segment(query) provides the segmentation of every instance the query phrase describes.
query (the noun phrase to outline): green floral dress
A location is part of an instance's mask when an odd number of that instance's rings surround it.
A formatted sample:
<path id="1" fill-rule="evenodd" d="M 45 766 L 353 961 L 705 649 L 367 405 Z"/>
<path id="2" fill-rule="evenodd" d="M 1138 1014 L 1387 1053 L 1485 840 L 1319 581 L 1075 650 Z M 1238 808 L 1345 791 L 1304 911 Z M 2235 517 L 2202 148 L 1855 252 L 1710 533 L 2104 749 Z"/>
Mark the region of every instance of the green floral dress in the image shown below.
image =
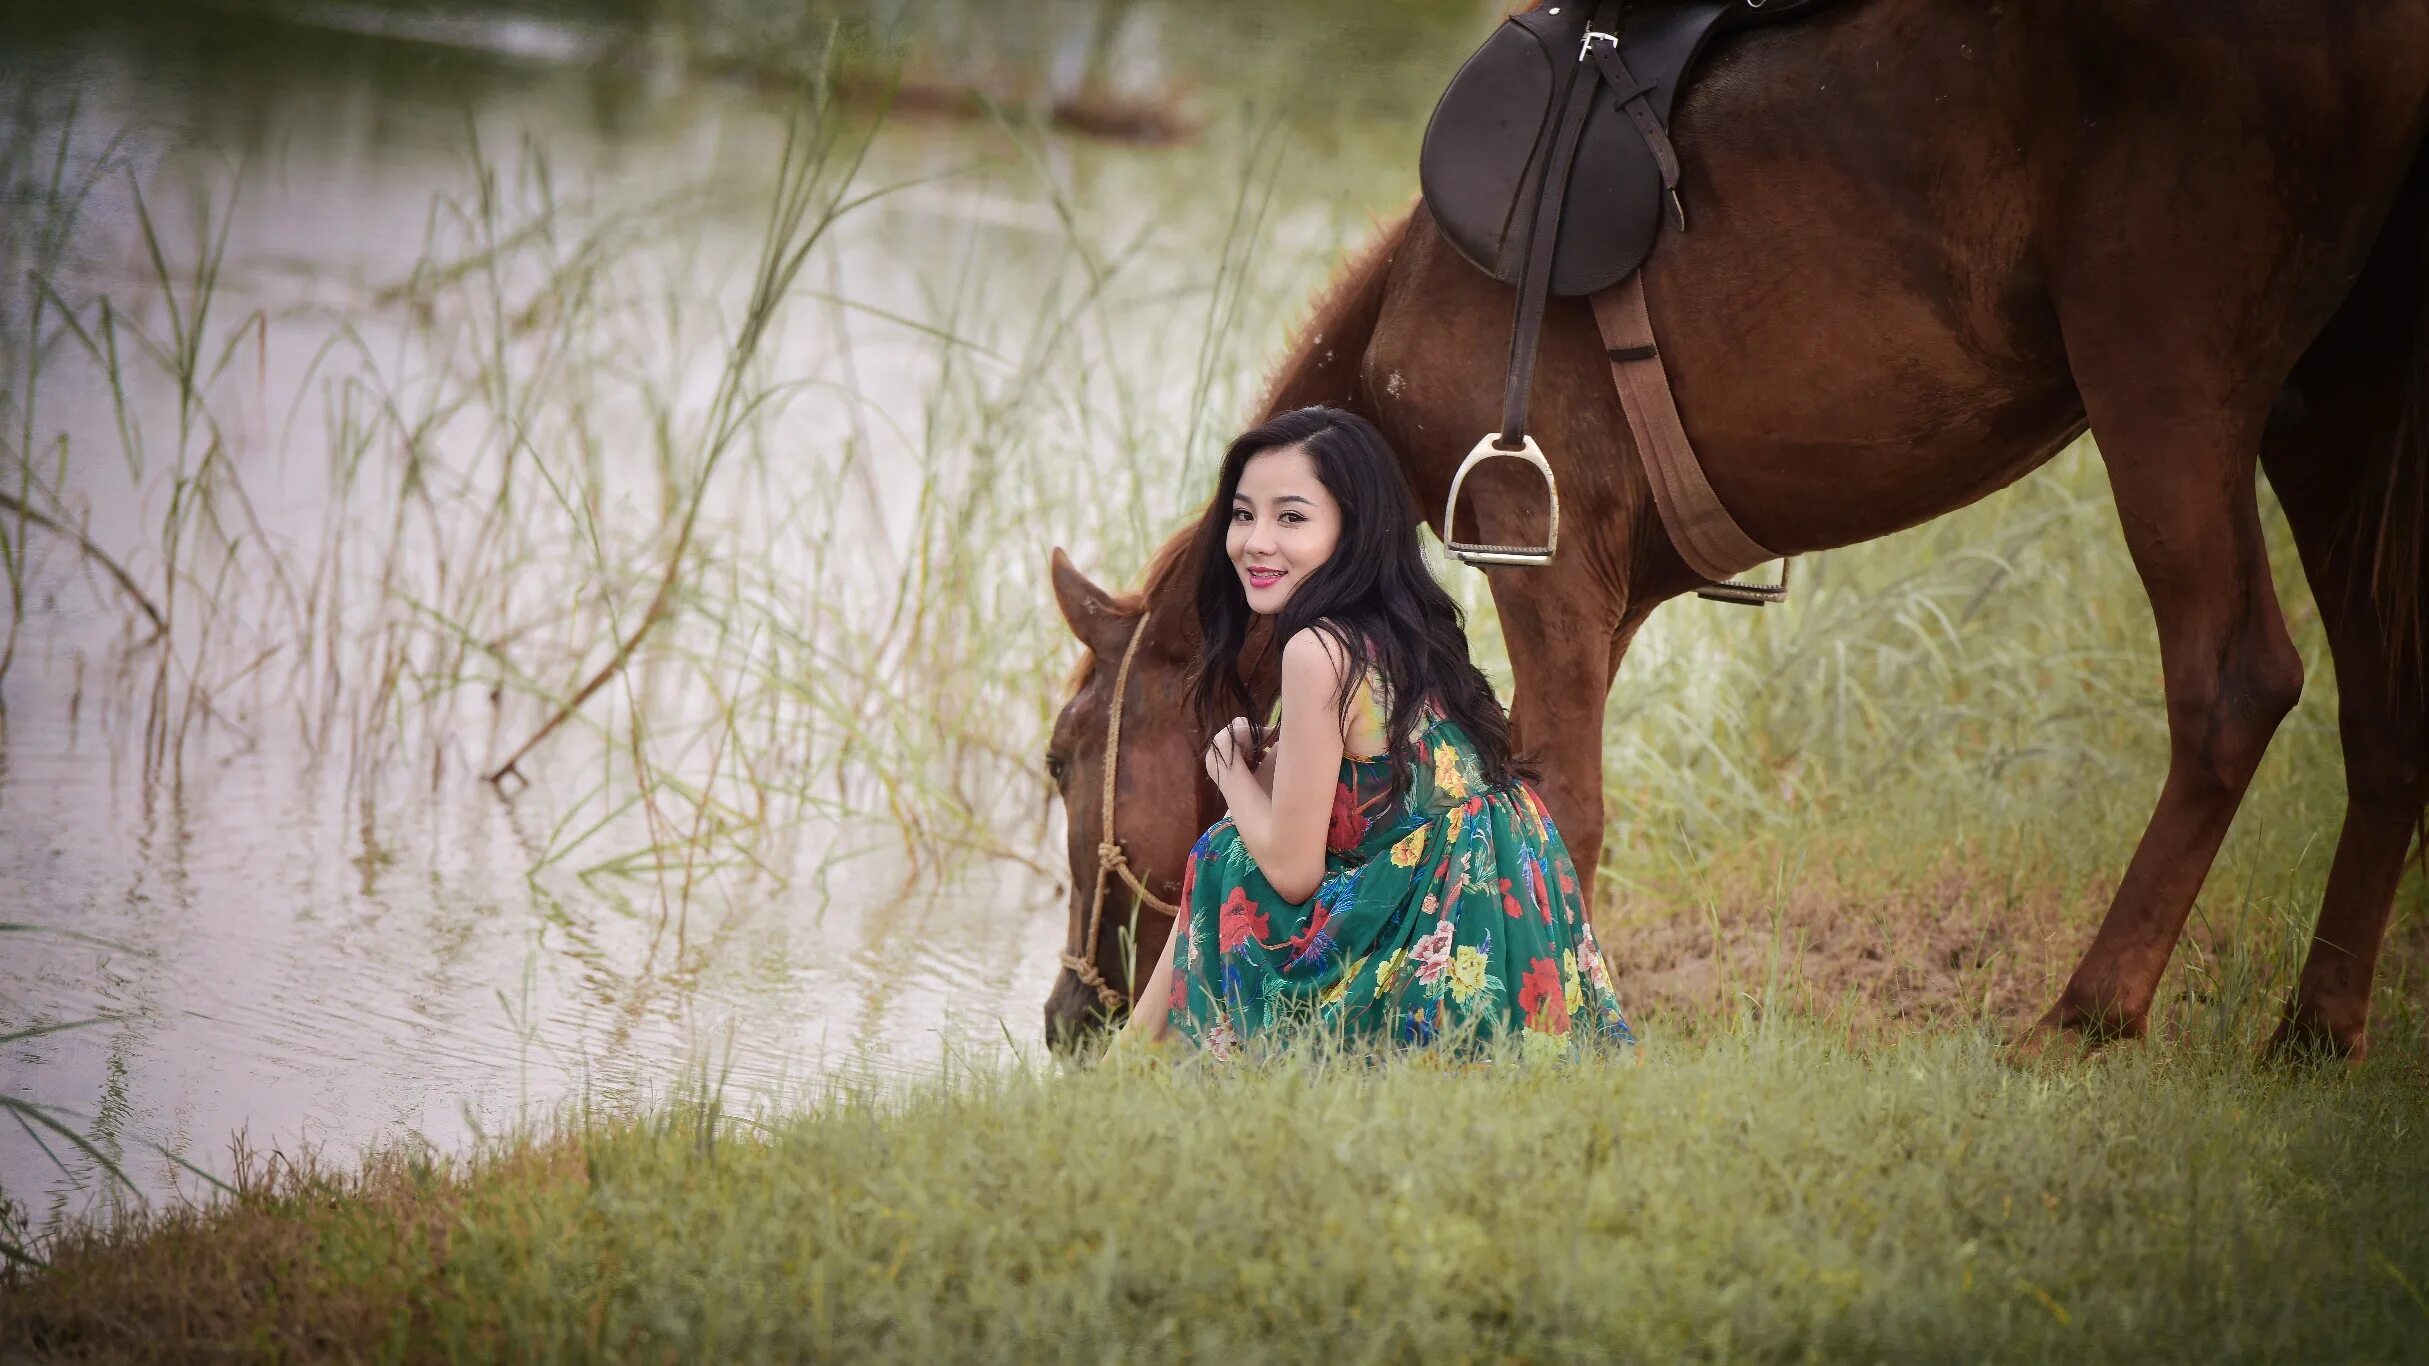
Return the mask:
<path id="1" fill-rule="evenodd" d="M 1486 1040 L 1515 1032 L 1524 1053 L 1569 1054 L 1583 1035 L 1634 1045 L 1583 908 L 1573 864 L 1536 791 L 1524 782 L 1486 789 L 1473 745 L 1460 726 L 1428 707 L 1405 798 L 1390 802 L 1390 757 L 1343 759 L 1327 838 L 1325 876 L 1309 901 L 1294 904 L 1275 893 L 1227 817 L 1202 834 L 1189 856 L 1174 954 L 1169 1021 L 1181 1035 L 1221 1058 L 1280 1026 L 1306 1024 L 1353 1039 L 1427 1045 L 1440 1038 Z M 1362 692 L 1371 715 L 1380 711 L 1372 678 Z"/>

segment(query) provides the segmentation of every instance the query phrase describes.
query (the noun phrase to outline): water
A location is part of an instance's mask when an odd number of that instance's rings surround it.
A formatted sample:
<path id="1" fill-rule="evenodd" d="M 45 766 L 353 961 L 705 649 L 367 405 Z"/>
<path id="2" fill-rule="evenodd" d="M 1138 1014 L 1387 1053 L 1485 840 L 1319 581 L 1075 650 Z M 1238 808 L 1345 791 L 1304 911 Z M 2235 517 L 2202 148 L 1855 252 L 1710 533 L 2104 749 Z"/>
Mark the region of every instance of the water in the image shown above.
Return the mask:
<path id="1" fill-rule="evenodd" d="M 1124 572 L 1187 505 L 1189 461 L 1229 424 L 1334 253 L 1410 194 L 1420 72 L 1455 58 L 1476 29 L 1469 7 L 1292 30 L 1286 8 L 1242 10 L 1210 52 L 1174 10 L 1130 32 L 1130 75 L 1188 85 L 1206 132 L 1178 148 L 1120 148 L 929 114 L 890 122 L 856 184 L 915 185 L 842 222 L 811 260 L 758 374 L 800 389 L 709 482 L 685 606 L 634 667 L 498 789 L 478 780 L 637 619 L 700 445 L 650 437 L 708 414 L 784 147 L 785 98 L 753 84 L 700 77 L 665 33 L 550 15 L 404 14 L 349 4 L 289 25 L 219 17 L 15 32 L 0 51 L 0 103 L 47 155 L 72 97 L 71 160 L 121 159 L 95 186 L 56 278 L 90 329 L 100 300 L 162 342 L 183 282 L 162 295 L 135 212 L 139 188 L 181 283 L 227 225 L 204 362 L 210 419 L 179 437 L 177 385 L 134 362 L 118 382 L 65 338 L 41 361 L 25 432 L 28 293 L 9 284 L 7 436 L 104 548 L 161 595 L 178 471 L 237 474 L 187 532 L 174 653 L 136 643 L 128 602 L 56 538 L 31 534 L 26 608 L 0 730 L 0 920 L 39 928 L 0 935 L 0 1033 L 98 1020 L 4 1045 L 0 1095 L 42 1106 L 155 1198 L 199 1185 L 167 1155 L 224 1174 L 233 1134 L 260 1151 L 426 1141 L 443 1150 L 572 1098 L 645 1099 L 705 1064 L 741 1094 L 782 1098 L 836 1067 L 917 1077 L 947 1058 L 1031 1051 L 1065 927 L 1059 827 L 1033 760 L 1072 656 L 1041 585 L 1045 546 Z M 93 1157 L 56 1133 L 13 1126 L 0 1141 L 0 1190 L 41 1219 L 92 1216 L 116 1198 Z M 1071 51 L 1049 33 L 1036 60 L 1067 81 Z M 416 263 L 465 266 L 462 279 L 416 281 Z M 483 317 L 483 301 L 533 304 L 528 317 Z M 475 247 L 505 234 L 490 285 Z M 931 622 L 905 595 L 959 604 Z"/>

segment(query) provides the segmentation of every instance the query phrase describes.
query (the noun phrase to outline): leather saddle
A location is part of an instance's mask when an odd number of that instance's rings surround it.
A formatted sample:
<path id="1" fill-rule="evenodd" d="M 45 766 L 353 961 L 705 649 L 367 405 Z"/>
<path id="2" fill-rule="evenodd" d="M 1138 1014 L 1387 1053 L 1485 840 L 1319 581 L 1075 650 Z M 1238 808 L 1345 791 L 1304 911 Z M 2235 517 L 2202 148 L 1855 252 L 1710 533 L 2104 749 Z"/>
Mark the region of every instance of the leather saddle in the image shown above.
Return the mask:
<path id="1" fill-rule="evenodd" d="M 1522 283 L 1533 214 L 1573 80 L 1596 84 L 1566 180 L 1550 269 L 1550 293 L 1562 297 L 1588 295 L 1620 282 L 1649 255 L 1664 216 L 1684 222 L 1675 191 L 1681 173 L 1666 133 L 1680 89 L 1710 44 L 1737 31 L 1810 14 L 1830 0 L 1643 0 L 1631 5 L 1598 5 L 1596 0 L 1568 0 L 1511 16 L 1459 70 L 1440 99 L 1425 133 L 1419 165 L 1423 196 L 1438 227 L 1464 258 L 1505 284 Z M 1598 9 L 1617 12 L 1616 42 L 1585 37 Z M 1644 123 L 1626 107 L 1640 98 L 1652 122 Z"/>
<path id="2" fill-rule="evenodd" d="M 1419 164 L 1422 196 L 1438 228 L 1465 260 L 1519 291 L 1500 433 L 1480 441 L 1454 480 L 1444 539 L 1453 556 L 1474 564 L 1548 564 L 1557 547 L 1558 501 L 1549 466 L 1523 428 L 1544 299 L 1597 294 L 1629 278 L 1649 255 L 1666 218 L 1680 231 L 1688 227 L 1678 187 L 1684 172 L 1667 132 L 1678 95 L 1711 45 L 1730 34 L 1811 14 L 1829 0 L 1548 0 L 1538 8 L 1511 16 L 1459 70 L 1441 97 L 1426 130 Z M 1452 534 L 1459 486 L 1474 463 L 1492 456 L 1516 456 L 1537 466 L 1552 497 L 1550 533 L 1542 548 L 1468 544 Z"/>

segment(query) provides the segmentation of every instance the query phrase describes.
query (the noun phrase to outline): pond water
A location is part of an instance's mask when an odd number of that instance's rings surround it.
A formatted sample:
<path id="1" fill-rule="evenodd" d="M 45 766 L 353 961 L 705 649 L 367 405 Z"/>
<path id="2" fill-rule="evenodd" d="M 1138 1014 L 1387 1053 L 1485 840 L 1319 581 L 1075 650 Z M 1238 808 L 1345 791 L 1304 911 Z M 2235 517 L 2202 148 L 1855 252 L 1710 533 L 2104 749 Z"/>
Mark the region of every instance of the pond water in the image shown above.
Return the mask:
<path id="1" fill-rule="evenodd" d="M 704 1065 L 739 1095 L 783 1099 L 837 1069 L 920 1076 L 952 1057 L 1039 1051 L 1039 1012 L 1065 931 L 1059 824 L 1035 760 L 1073 654 L 1042 587 L 1046 547 L 1066 544 L 1110 579 L 1136 572 L 1335 256 L 1410 194 L 1422 108 L 1487 14 L 1449 4 L 1332 19 L 1250 4 L 1201 32 L 1186 7 L 1146 7 L 1115 45 L 1131 88 L 1184 90 L 1198 135 L 1160 148 L 1099 144 L 1002 116 L 896 113 L 846 176 L 866 104 L 803 119 L 778 85 L 712 74 L 634 6 L 590 16 L 367 6 L 188 12 L 106 25 L 0 23 L 0 95 L 14 181 L 1 354 L 7 493 L 83 533 L 173 619 L 157 640 L 96 560 L 0 507 L 24 601 L 0 700 L 0 1095 L 48 1116 L 0 1132 L 0 1190 L 39 1220 L 91 1216 L 117 1198 L 103 1156 L 152 1199 L 229 1168 L 229 1145 L 351 1153 L 419 1136 L 443 1149 L 573 1098 L 618 1103 L 664 1093 Z M 829 195 L 895 187 L 819 234 L 757 350 L 733 365 L 787 165 Z M 642 620 L 689 509 L 697 522 L 661 629 L 502 784 L 482 782 Z M 1074 40 L 1044 27 L 1023 60 L 1066 82 Z M 788 131 L 847 130 L 825 161 L 786 151 Z"/>

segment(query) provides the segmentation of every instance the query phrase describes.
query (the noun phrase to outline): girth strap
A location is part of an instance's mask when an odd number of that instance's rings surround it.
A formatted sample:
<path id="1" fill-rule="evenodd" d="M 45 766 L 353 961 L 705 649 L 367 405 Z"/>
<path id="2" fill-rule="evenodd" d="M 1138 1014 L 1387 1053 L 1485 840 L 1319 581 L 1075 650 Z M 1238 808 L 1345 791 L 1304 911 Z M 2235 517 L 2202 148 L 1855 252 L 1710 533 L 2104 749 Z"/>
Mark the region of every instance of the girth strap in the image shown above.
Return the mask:
<path id="1" fill-rule="evenodd" d="M 1611 33 L 1619 6 L 1612 0 L 1601 0 L 1577 60 L 1570 65 L 1551 153 L 1545 165 L 1519 287 L 1506 380 L 1500 448 L 1517 451 L 1524 437 L 1539 332 L 1550 288 L 1563 202 L 1590 105 L 1599 86 L 1595 70 L 1585 67 L 1586 51 L 1609 43 L 1596 44 L 1595 32 Z"/>
<path id="2" fill-rule="evenodd" d="M 1707 480 L 1685 432 L 1648 313 L 1641 267 L 1616 286 L 1591 295 L 1592 307 L 1633 436 L 1646 469 L 1658 513 L 1671 540 L 1692 571 L 1715 583 L 1778 556 L 1749 537 L 1724 507 Z"/>

